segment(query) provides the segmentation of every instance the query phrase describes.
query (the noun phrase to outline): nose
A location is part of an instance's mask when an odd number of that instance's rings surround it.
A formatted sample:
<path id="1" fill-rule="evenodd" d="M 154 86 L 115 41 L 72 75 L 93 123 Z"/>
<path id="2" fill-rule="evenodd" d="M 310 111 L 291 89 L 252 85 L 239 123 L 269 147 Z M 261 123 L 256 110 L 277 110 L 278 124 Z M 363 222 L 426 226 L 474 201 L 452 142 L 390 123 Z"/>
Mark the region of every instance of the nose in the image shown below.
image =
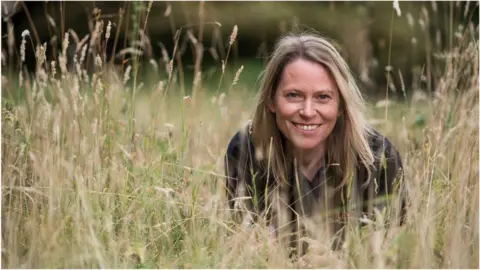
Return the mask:
<path id="1" fill-rule="evenodd" d="M 315 116 L 315 109 L 311 101 L 310 100 L 306 100 L 303 105 L 299 112 L 301 116 L 306 118 L 310 118 Z"/>

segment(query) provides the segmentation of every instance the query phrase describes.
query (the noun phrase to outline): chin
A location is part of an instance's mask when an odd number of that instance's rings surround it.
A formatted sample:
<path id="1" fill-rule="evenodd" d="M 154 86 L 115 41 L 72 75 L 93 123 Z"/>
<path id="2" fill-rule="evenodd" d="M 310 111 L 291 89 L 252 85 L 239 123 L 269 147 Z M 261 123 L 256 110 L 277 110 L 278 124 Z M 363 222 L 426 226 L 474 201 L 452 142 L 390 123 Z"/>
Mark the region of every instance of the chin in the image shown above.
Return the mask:
<path id="1" fill-rule="evenodd" d="M 293 145 L 294 147 L 300 150 L 307 151 L 313 150 L 319 147 L 320 146 L 320 142 L 297 142 L 299 141 L 293 143 Z"/>

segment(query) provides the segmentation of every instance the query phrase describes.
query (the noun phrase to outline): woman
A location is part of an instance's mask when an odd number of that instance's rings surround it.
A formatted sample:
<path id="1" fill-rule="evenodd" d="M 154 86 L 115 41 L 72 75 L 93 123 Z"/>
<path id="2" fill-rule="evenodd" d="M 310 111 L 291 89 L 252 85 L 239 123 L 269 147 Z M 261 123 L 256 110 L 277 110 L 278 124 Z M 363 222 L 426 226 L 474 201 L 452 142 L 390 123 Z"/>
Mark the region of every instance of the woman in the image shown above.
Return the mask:
<path id="1" fill-rule="evenodd" d="M 245 129 L 238 132 L 229 143 L 225 163 L 227 179 L 227 195 L 230 207 L 236 210 L 236 218 L 242 218 L 245 225 L 257 221 L 259 217 L 265 217 L 279 240 L 289 242 L 296 252 L 304 253 L 306 246 L 299 241 L 303 237 L 327 239 L 337 248 L 342 239 L 347 224 L 359 224 L 359 218 L 372 217 L 375 209 L 394 210 L 393 202 L 400 202 L 404 206 L 403 200 L 391 200 L 402 179 L 402 164 L 399 154 L 389 140 L 368 126 L 364 113 L 364 106 L 361 94 L 345 61 L 331 43 L 325 38 L 313 35 L 290 35 L 280 39 L 266 68 L 255 113 L 253 119 Z"/>

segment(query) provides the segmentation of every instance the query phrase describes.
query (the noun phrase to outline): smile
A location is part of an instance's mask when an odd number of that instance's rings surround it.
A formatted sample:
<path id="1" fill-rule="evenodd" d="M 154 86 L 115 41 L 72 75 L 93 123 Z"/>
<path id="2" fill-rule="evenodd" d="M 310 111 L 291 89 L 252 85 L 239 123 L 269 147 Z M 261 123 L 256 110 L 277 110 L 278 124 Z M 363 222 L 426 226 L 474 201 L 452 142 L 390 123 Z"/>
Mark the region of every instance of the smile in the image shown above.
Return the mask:
<path id="1" fill-rule="evenodd" d="M 310 131 L 315 130 L 321 125 L 308 125 L 293 123 L 295 127 L 296 127 L 302 130 L 303 131 Z"/>

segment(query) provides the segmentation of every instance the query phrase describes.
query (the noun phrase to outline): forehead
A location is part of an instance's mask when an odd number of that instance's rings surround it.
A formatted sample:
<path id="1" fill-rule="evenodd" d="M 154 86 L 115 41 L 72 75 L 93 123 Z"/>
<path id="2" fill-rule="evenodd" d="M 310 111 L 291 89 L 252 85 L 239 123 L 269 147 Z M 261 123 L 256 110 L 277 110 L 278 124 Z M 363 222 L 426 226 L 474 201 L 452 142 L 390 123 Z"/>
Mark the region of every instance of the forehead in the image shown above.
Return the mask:
<path id="1" fill-rule="evenodd" d="M 278 88 L 291 86 L 312 88 L 310 87 L 319 88 L 328 88 L 329 90 L 333 90 L 337 88 L 337 85 L 335 80 L 328 68 L 321 64 L 305 59 L 300 58 L 290 61 L 284 68 L 281 74 L 279 83 Z"/>

